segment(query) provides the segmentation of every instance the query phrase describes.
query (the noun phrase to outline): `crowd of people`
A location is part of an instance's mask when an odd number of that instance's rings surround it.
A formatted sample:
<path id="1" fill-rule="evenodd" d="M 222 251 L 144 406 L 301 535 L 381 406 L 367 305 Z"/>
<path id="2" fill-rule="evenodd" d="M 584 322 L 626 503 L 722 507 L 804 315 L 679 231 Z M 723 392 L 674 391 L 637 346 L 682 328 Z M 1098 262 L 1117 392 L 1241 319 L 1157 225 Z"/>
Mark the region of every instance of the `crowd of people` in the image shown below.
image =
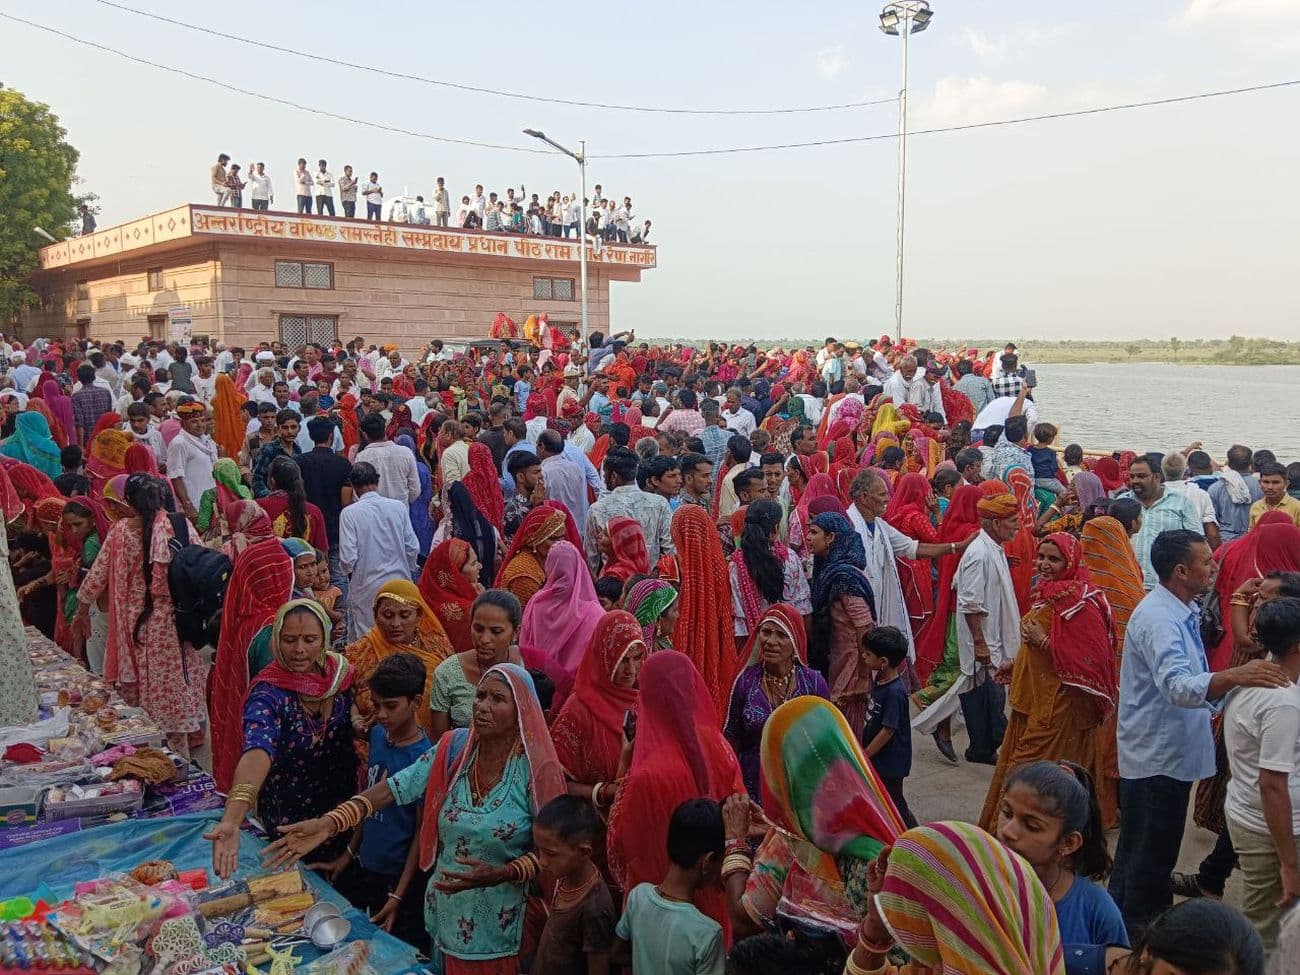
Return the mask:
<path id="1" fill-rule="evenodd" d="M 615 243 L 648 243 L 653 221 L 637 221 L 630 197 L 606 198 L 601 184 L 596 184 L 590 197 L 554 191 L 544 200 L 521 185 L 518 193 L 510 186 L 503 196 L 494 191 L 485 195 L 482 184 L 475 185 L 473 195 L 463 195 L 457 203 L 446 187 L 444 177 L 437 177 L 431 196 L 397 196 L 390 201 L 388 218 L 390 222 L 579 239 L 585 206 L 587 235 L 594 240 Z M 359 196 L 365 203 L 367 221 L 382 221 L 385 192 L 378 173 L 372 171 L 363 182 L 351 165 L 344 165 L 342 175 L 336 178 L 325 159 L 319 159 L 315 170 L 309 168 L 306 158 L 298 158 L 293 177 L 298 214 L 335 215 L 335 190 L 345 218 L 356 218 Z M 246 171 L 222 152 L 210 169 L 210 186 L 217 206 L 243 208 L 246 189 L 251 209 L 267 211 L 275 206 L 275 190 L 264 163 L 250 163 Z M 95 230 L 94 215 L 82 206 L 83 234 Z"/>
<path id="2" fill-rule="evenodd" d="M 0 726 L 33 721 L 37 704 L 18 619 L 39 628 L 150 714 L 177 752 L 209 765 L 228 801 L 208 835 L 219 876 L 235 871 L 240 826 L 251 815 L 269 833 L 268 864 L 307 863 L 448 975 L 768 973 L 1264 973 L 1300 958 L 1300 465 L 1236 444 L 1220 464 L 1197 444 L 1101 454 L 1067 444 L 1033 401 L 1038 379 L 1015 350 L 927 349 L 886 338 L 797 349 L 645 344 L 629 333 L 578 340 L 531 318 L 520 340 L 453 353 L 436 339 L 418 352 L 364 341 L 305 346 L 46 341 L 0 346 L 0 501 L 9 528 L 0 565 Z M 917 745 L 989 770 L 987 798 L 964 822 L 933 822 L 907 783 Z M 1175 871 L 1191 806 L 1196 823 L 1219 837 L 1197 873 Z M 1225 881 L 1237 869 L 1241 895 L 1224 904 Z"/>

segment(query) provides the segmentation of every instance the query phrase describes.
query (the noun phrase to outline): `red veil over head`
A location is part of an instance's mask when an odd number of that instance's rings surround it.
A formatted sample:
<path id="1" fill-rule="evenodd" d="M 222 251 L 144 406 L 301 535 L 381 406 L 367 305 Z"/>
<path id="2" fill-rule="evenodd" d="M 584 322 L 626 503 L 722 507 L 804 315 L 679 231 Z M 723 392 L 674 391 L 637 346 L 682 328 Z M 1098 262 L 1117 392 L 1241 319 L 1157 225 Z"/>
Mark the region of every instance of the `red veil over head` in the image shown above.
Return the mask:
<path id="1" fill-rule="evenodd" d="M 639 707 L 631 768 L 610 815 L 608 845 L 611 874 L 622 889 L 628 892 L 639 883 L 662 881 L 668 867 L 667 828 L 674 810 L 685 800 L 703 797 L 718 801 L 744 790 L 736 754 L 722 734 L 708 687 L 684 654 L 663 652 L 650 656 L 641 670 Z M 729 930 L 726 907 L 721 889 L 699 892 L 695 906 Z"/>
<path id="2" fill-rule="evenodd" d="M 1092 584 L 1083 557 L 1082 545 L 1074 536 L 1064 532 L 1056 532 L 1047 536 L 1040 544 L 1051 543 L 1058 548 L 1066 560 L 1066 566 L 1054 580 L 1039 580 L 1033 591 L 1033 606 L 1050 605 L 1052 610 L 1049 638 L 1053 667 L 1062 683 L 1091 694 L 1103 720 L 1115 706 L 1118 696 L 1118 676 L 1116 664 L 1116 632 L 1110 607 L 1104 592 Z"/>
<path id="3" fill-rule="evenodd" d="M 637 689 L 616 686 L 612 678 L 621 660 L 636 645 L 645 646 L 643 629 L 631 613 L 618 610 L 603 614 L 592 633 L 576 675 L 572 693 L 559 710 L 551 729 L 558 759 L 574 781 L 586 784 L 612 781 L 616 775 L 623 742 L 623 721 L 626 711 L 636 711 L 638 700 Z"/>
<path id="4" fill-rule="evenodd" d="M 1300 571 L 1300 530 L 1283 511 L 1265 513 L 1247 534 L 1220 547 L 1214 555 L 1220 569 L 1215 584 L 1215 594 L 1219 599 L 1224 635 L 1213 648 L 1208 648 L 1209 667 L 1213 671 L 1222 670 L 1230 665 L 1234 641 L 1231 626 L 1231 596 L 1246 580 L 1262 577 L 1274 571 Z"/>
<path id="5" fill-rule="evenodd" d="M 697 505 L 682 505 L 673 516 L 670 528 L 678 563 L 680 616 L 673 635 L 673 646 L 689 657 L 702 677 L 715 705 L 714 724 L 720 726 L 727 712 L 730 689 L 739 665 L 735 646 L 732 619 L 732 597 L 728 568 L 715 524 L 704 509 Z"/>

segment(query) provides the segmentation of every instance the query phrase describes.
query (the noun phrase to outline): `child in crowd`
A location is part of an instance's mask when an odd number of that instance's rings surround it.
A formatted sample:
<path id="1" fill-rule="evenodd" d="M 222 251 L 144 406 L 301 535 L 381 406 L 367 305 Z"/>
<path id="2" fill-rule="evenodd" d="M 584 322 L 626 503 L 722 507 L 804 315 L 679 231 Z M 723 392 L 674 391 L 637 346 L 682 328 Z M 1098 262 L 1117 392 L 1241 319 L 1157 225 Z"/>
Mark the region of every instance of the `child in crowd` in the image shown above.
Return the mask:
<path id="1" fill-rule="evenodd" d="M 592 859 L 594 845 L 603 840 L 604 832 L 601 820 L 590 802 L 577 796 L 560 795 L 540 809 L 533 823 L 533 838 L 541 867 L 551 875 L 556 883 L 550 911 L 540 938 L 531 970 L 532 975 L 567 975 L 571 973 L 607 972 L 618 913 L 608 888 Z"/>
<path id="2" fill-rule="evenodd" d="M 703 914 L 691 903 L 696 891 L 718 885 L 725 846 L 725 834 L 721 810 L 717 802 L 702 798 L 687 800 L 675 809 L 668 825 L 667 848 L 670 863 L 667 875 L 660 884 L 641 883 L 628 894 L 624 911 L 616 926 L 615 964 L 631 967 L 633 975 L 723 975 L 725 959 L 723 932 L 720 925 Z"/>
<path id="3" fill-rule="evenodd" d="M 607 611 L 615 610 L 621 607 L 624 594 L 624 583 L 614 576 L 603 576 L 595 581 L 595 591 L 603 609 Z"/>
<path id="4" fill-rule="evenodd" d="M 997 836 L 1003 843 L 1028 861 L 1054 901 L 1062 943 L 1069 957 L 1072 946 L 1129 946 L 1129 941 L 1121 914 L 1108 893 L 1098 882 L 1109 872 L 1111 863 L 1091 775 L 1082 767 L 1070 762 L 1039 761 L 1019 766 L 1008 775 L 998 815 Z"/>
<path id="5" fill-rule="evenodd" d="M 903 781 L 910 772 L 912 758 L 909 696 L 897 669 L 908 653 L 907 641 L 899 629 L 891 626 L 874 627 L 863 636 L 861 658 L 864 665 L 874 676 L 862 738 L 865 754 L 871 762 L 904 822 L 910 828 L 918 825 L 903 794 Z"/>
<path id="6" fill-rule="evenodd" d="M 145 401 L 131 403 L 127 410 L 127 419 L 125 430 L 132 434 L 136 442 L 146 445 L 153 451 L 160 470 L 164 468 L 166 457 L 166 448 L 158 425 L 153 422 L 153 411 Z"/>
<path id="7" fill-rule="evenodd" d="M 962 478 L 959 472 L 953 468 L 943 468 L 936 472 L 932 481 L 932 486 L 938 502 L 938 512 L 940 523 L 945 515 L 948 505 L 955 490 L 962 482 Z"/>
<path id="8" fill-rule="evenodd" d="M 418 875 L 418 843 L 412 842 L 419 828 L 420 802 L 390 806 L 373 813 L 355 830 L 343 854 L 324 866 L 327 877 L 355 906 L 368 912 L 375 924 L 421 950 L 428 951 L 428 938 L 423 919 L 423 895 L 428 879 Z M 417 762 L 432 746 L 416 719 L 421 708 L 428 706 L 423 700 L 426 677 L 425 665 L 414 654 L 396 653 L 382 660 L 368 680 L 376 725 L 370 731 L 366 788 L 373 786 Z"/>
<path id="9" fill-rule="evenodd" d="M 1065 447 L 1063 454 L 1066 478 L 1072 481 L 1073 477 L 1084 470 L 1083 463 L 1083 448 L 1078 444 L 1070 444 Z"/>
<path id="10" fill-rule="evenodd" d="M 90 491 L 90 482 L 83 472 L 84 453 L 81 447 L 73 443 L 61 449 L 60 458 L 62 473 L 52 481 L 57 490 L 65 497 L 88 495 Z"/>
<path id="11" fill-rule="evenodd" d="M 1035 489 L 1042 490 L 1057 496 L 1063 494 L 1066 488 L 1060 477 L 1060 469 L 1056 450 L 1052 445 L 1059 433 L 1058 428 L 1051 423 L 1039 423 L 1034 428 L 1035 444 L 1027 448 L 1033 467 L 1034 483 Z"/>
<path id="12" fill-rule="evenodd" d="M 344 634 L 343 629 L 344 613 L 336 607 L 342 593 L 339 587 L 332 585 L 327 553 L 316 548 L 314 551 L 315 561 L 313 566 L 314 576 L 310 583 L 311 597 L 324 607 L 332 622 L 331 643 L 336 645 L 343 640 Z"/>

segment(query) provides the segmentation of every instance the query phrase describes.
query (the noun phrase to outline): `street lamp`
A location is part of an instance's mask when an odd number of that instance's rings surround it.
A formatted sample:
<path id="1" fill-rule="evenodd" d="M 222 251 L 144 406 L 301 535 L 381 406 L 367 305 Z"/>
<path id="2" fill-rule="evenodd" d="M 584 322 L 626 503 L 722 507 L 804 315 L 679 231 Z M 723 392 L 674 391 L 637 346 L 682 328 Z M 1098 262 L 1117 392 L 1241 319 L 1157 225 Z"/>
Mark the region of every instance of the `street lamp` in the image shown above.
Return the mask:
<path id="1" fill-rule="evenodd" d="M 578 163 L 580 174 L 580 269 L 581 304 L 581 337 L 584 348 L 587 344 L 589 332 L 588 309 L 587 244 L 586 218 L 587 210 L 585 161 L 585 141 L 579 141 L 580 149 L 575 152 L 549 138 L 540 130 L 528 128 L 523 130 L 524 134 L 540 140 L 573 159 Z"/>
<path id="2" fill-rule="evenodd" d="M 895 0 L 886 4 L 880 15 L 880 28 L 884 34 L 902 37 L 902 68 L 899 98 L 899 140 L 896 269 L 896 299 L 895 304 L 896 338 L 901 342 L 903 318 L 904 245 L 906 181 L 908 73 L 908 36 L 928 28 L 933 15 L 928 0 Z"/>

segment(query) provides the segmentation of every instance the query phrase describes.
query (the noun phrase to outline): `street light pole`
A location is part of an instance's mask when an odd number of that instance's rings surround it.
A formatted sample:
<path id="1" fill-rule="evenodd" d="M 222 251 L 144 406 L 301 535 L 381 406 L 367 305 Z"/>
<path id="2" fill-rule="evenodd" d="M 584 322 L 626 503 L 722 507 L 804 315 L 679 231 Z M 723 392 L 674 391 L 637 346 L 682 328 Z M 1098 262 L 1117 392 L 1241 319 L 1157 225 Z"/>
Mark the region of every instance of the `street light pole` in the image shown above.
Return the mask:
<path id="1" fill-rule="evenodd" d="M 895 309 L 896 340 L 901 342 L 903 325 L 905 225 L 907 145 L 908 73 L 908 40 L 911 33 L 920 32 L 928 27 L 932 14 L 928 0 L 896 0 L 885 5 L 880 16 L 881 30 L 889 35 L 902 35 L 901 79 L 899 95 L 899 132 Z"/>
<path id="2" fill-rule="evenodd" d="M 575 152 L 549 138 L 542 131 L 534 129 L 523 129 L 524 134 L 538 139 L 578 162 L 580 173 L 580 276 L 581 298 L 581 339 L 585 348 L 589 336 L 588 294 L 587 243 L 586 220 L 587 212 L 585 156 L 585 141 L 581 141 L 579 151 Z"/>

